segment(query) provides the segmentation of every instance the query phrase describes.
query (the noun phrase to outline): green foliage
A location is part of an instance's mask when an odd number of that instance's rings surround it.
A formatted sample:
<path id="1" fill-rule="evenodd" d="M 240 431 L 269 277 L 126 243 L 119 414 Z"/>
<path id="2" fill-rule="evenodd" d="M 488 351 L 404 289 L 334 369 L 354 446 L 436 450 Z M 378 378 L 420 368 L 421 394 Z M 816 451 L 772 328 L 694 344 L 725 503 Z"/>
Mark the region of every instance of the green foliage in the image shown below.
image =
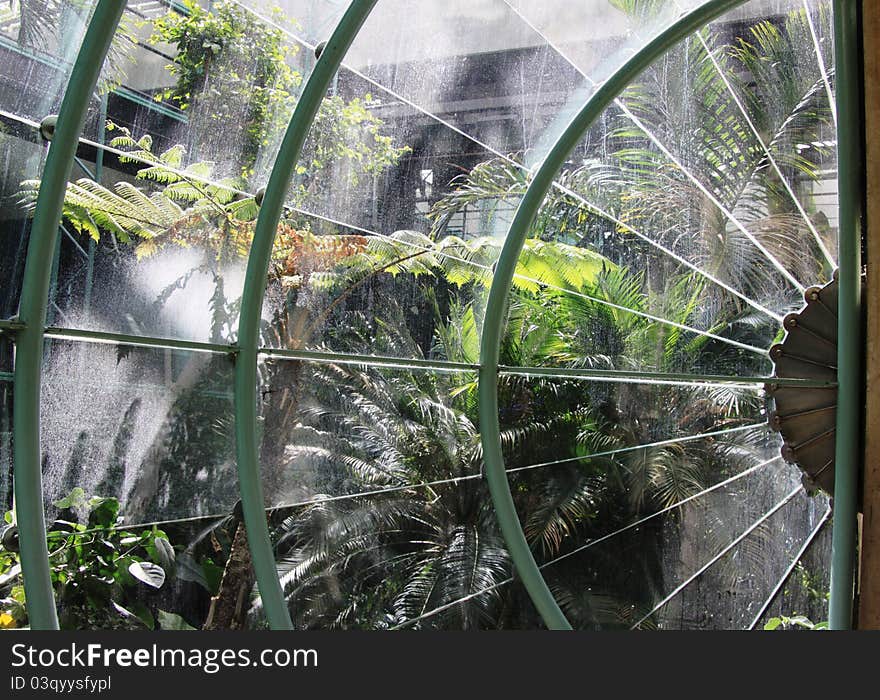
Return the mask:
<path id="1" fill-rule="evenodd" d="M 782 616 L 770 618 L 763 628 L 766 631 L 784 631 L 799 628 L 812 631 L 820 631 L 828 629 L 828 622 L 826 621 L 815 623 L 804 616 L 800 615 Z"/>
<path id="2" fill-rule="evenodd" d="M 792 291 L 749 236 L 761 243 L 783 266 L 801 280 L 820 281 L 830 274 L 810 227 L 833 249 L 832 232 L 813 207 L 802 183 L 813 181 L 830 156 L 825 145 L 832 114 L 815 63 L 800 61 L 797 48 L 811 44 L 806 14 L 801 9 L 788 14 L 783 28 L 769 22 L 757 22 L 731 45 L 724 45 L 708 30 L 675 48 L 648 69 L 621 97 L 628 110 L 638 119 L 644 130 L 623 113 L 617 117 L 612 166 L 618 169 L 626 207 L 621 216 L 626 223 L 692 260 L 700 260 L 702 268 L 755 299 L 786 298 Z M 770 158 L 803 200 L 809 222 L 797 211 Z M 734 226 L 684 172 L 688 171 L 743 227 Z M 714 288 L 706 288 L 728 315 L 736 314 L 738 301 L 726 299 Z M 671 162 L 647 134 L 651 135 L 674 154 L 682 167 Z M 737 103 L 737 95 L 749 115 L 747 120 Z"/>
<path id="3" fill-rule="evenodd" d="M 389 275 L 411 274 L 417 277 L 422 275 L 440 277 L 457 286 L 476 284 L 488 287 L 491 281 L 491 267 L 500 255 L 502 241 L 489 237 L 477 237 L 466 240 L 453 236 L 446 236 L 435 240 L 417 231 L 399 231 L 387 237 L 369 237 L 363 254 L 345 261 L 337 273 L 343 277 L 379 267 Z M 525 242 L 518 264 L 514 281 L 515 288 L 533 292 L 549 287 L 559 290 L 580 290 L 592 285 L 604 270 L 614 269 L 614 264 L 593 251 L 557 242 L 548 243 L 538 239 L 530 239 Z"/>
<path id="4" fill-rule="evenodd" d="M 723 44 L 708 30 L 674 48 L 643 73 L 606 115 L 612 130 L 606 139 L 607 156 L 599 163 L 591 150 L 582 154 L 584 165 L 564 168 L 533 222 L 529 237 L 591 250 L 623 270 L 646 270 L 642 275 L 619 275 L 632 290 L 589 290 L 596 300 L 558 298 L 567 308 L 568 330 L 587 328 L 596 315 L 614 316 L 626 345 L 613 354 L 639 368 L 674 371 L 702 370 L 710 353 L 714 372 L 764 374 L 767 363 L 705 336 L 691 334 L 673 324 L 687 325 L 758 347 L 778 331 L 775 321 L 674 260 L 661 246 L 760 303 L 796 307 L 802 301 L 754 243 L 755 239 L 802 282 L 820 282 L 829 275 L 811 228 L 833 251 L 832 231 L 809 197 L 808 186 L 829 163 L 830 111 L 816 64 L 799 60 L 798 48 L 812 44 L 805 11 L 790 12 L 783 23 L 758 22 L 730 44 Z M 430 215 L 438 238 L 453 215 L 480 212 L 490 228 L 499 212 L 516 205 L 529 184 L 525 171 L 500 158 L 484 162 L 454 181 L 455 190 L 435 204 Z M 615 4 L 633 18 L 651 22 L 665 4 L 646 0 L 621 0 Z M 802 200 L 809 221 L 796 209 L 766 151 Z M 669 320 L 672 324 L 646 323 L 624 309 Z M 731 212 L 742 227 L 734 226 L 712 200 Z M 612 301 L 616 295 L 621 309 L 595 302 Z M 742 115 L 735 94 L 743 102 L 750 117 Z M 674 154 L 677 164 L 661 149 L 657 141 Z M 697 188 L 689 176 L 701 183 L 709 195 Z"/>
<path id="5" fill-rule="evenodd" d="M 192 631 L 196 629 L 190 625 L 179 615 L 162 610 L 158 610 L 157 618 L 160 629 L 170 631 Z"/>
<path id="6" fill-rule="evenodd" d="M 119 157 L 122 162 L 143 165 L 136 173 L 137 184 L 121 180 L 109 188 L 84 177 L 68 185 L 63 214 L 75 230 L 96 240 L 109 233 L 117 241 L 136 244 L 137 257 L 150 256 L 167 244 L 201 248 L 207 256 L 199 271 L 215 270 L 217 264 L 247 254 L 258 209 L 254 196 L 244 195 L 262 149 L 270 156 L 294 108 L 301 75 L 289 65 L 297 49 L 285 41 L 284 34 L 235 2 L 216 2 L 210 10 L 188 1 L 188 15 L 172 11 L 154 21 L 152 40 L 176 44 L 179 54 L 169 67 L 178 82 L 156 98 L 171 100 L 189 114 L 189 145 L 177 144 L 157 154 L 150 135 L 139 136 L 109 121 L 110 145 L 132 155 Z M 332 95 L 322 101 L 287 199 L 288 206 L 300 206 L 330 194 L 331 182 L 354 188 L 396 163 L 409 148 L 395 146 L 391 137 L 383 133 L 383 122 L 370 111 L 371 95 L 348 100 Z M 39 180 L 29 180 L 21 184 L 20 201 L 32 213 L 39 190 Z M 279 235 L 274 258 L 282 268 L 290 252 L 290 239 Z M 169 288 L 168 295 L 185 286 L 193 270 Z M 218 155 L 232 160 L 232 166 L 207 159 Z M 309 229 L 312 220 L 295 220 L 296 227 Z M 218 288 L 218 308 L 228 306 Z M 288 21 L 276 13 L 277 22 Z"/>
<path id="7" fill-rule="evenodd" d="M 298 627 L 389 627 L 467 596 L 467 600 L 419 623 L 426 628 L 492 627 L 530 623 L 512 619 L 516 588 L 485 590 L 509 574 L 510 568 L 479 472 L 482 465 L 474 376 L 462 372 L 449 375 L 338 365 L 299 367 L 294 378 L 284 363 L 267 383 L 288 386 L 296 382 L 296 394 L 310 397 L 300 408 L 276 420 L 284 426 L 277 438 L 284 450 L 283 464 L 272 478 L 282 493 L 289 489 L 318 503 L 294 510 L 277 530 L 281 575 Z M 703 490 L 711 473 L 735 462 L 743 444 L 709 440 L 640 450 L 511 475 L 515 499 L 537 557 L 547 560 L 638 516 Z M 499 381 L 503 448 L 510 467 L 643 444 L 656 436 L 686 435 L 737 422 L 727 406 L 704 391 L 629 385 L 586 390 L 582 382 L 550 378 L 502 376 Z M 515 289 L 501 364 L 543 366 L 560 360 L 548 349 L 563 347 L 567 338 L 555 332 L 566 327 L 553 292 L 540 289 Z M 649 583 L 641 591 L 625 580 L 611 582 L 620 564 L 609 556 L 607 565 L 590 572 L 581 590 L 564 592 L 579 625 L 620 624 L 631 609 L 649 609 Z M 478 353 L 478 305 L 453 302 L 447 317 L 437 317 L 433 356 L 473 364 Z M 374 329 L 363 329 L 376 353 L 402 357 L 420 357 L 393 301 L 388 301 Z M 333 341 L 333 350 L 358 349 L 365 340 L 355 314 L 346 317 Z M 592 317 L 595 336 L 613 337 L 619 332 L 613 315 Z M 626 273 L 606 270 L 589 281 L 628 289 L 619 282 L 600 281 Z M 593 605 L 587 590 L 612 590 Z M 362 491 L 370 495 L 338 499 Z"/>
<path id="8" fill-rule="evenodd" d="M 62 12 L 64 3 L 60 0 L 22 0 L 17 3 L 13 0 L 0 6 L 0 19 L 4 24 L 17 21 L 18 25 L 17 41 L 20 45 L 41 49 L 45 49 L 49 47 L 53 40 L 57 38 L 57 28 Z"/>
<path id="9" fill-rule="evenodd" d="M 474 372 L 437 373 L 294 361 L 262 366 L 264 450 L 275 450 L 274 459 L 261 458 L 274 491 L 318 503 L 289 509 L 275 531 L 282 582 L 298 627 L 388 627 L 459 600 L 421 626 L 477 628 L 523 622 L 516 586 L 493 588 L 512 573 L 482 478 L 482 458 Z M 726 222 L 643 132 L 615 113 L 608 162 L 589 161 L 567 170 L 538 213 L 517 266 L 500 360 L 506 366 L 705 372 L 708 354 L 715 372 L 735 375 L 749 366 L 740 351 L 679 327 L 694 325 L 748 343 L 763 343 L 774 321 L 762 318 L 631 234 L 637 228 L 759 300 L 785 292 L 747 237 Z M 725 438 L 650 446 L 655 441 L 741 425 L 756 412 L 755 397 L 735 388 L 669 387 L 502 374 L 498 381 L 502 447 L 510 467 L 563 459 L 563 465 L 511 475 L 514 498 L 536 557 L 543 562 L 698 492 L 753 458 L 761 430 Z M 478 362 L 483 300 L 501 244 L 496 238 L 443 236 L 451 217 L 475 207 L 491 222 L 521 197 L 529 183 L 522 170 L 499 158 L 476 166 L 431 210 L 431 234 L 403 230 L 387 237 L 336 236 L 341 252 L 314 264 L 315 250 L 302 250 L 304 238 L 279 236 L 274 258 L 287 296 L 272 324 L 282 346 L 419 358 L 426 356 L 471 364 Z M 691 40 L 648 71 L 623 97 L 624 102 L 757 237 L 807 279 L 822 277 L 808 234 L 768 171 L 766 154 L 754 138 L 711 59 L 715 57 L 736 90 L 745 90 L 740 73 L 756 79 L 754 117 L 786 175 L 811 179 L 823 163 L 823 151 L 791 155 L 791 142 L 817 143 L 828 116 L 816 79 L 789 67 L 801 20 L 794 14 L 784 32 L 765 24 L 731 47 Z M 289 64 L 294 54 L 280 31 L 256 21 L 235 3 L 222 2 L 209 11 L 192 4 L 190 16 L 169 15 L 156 23 L 154 39 L 176 44 L 176 85 L 163 95 L 189 113 L 195 134 L 210 135 L 234 122 L 243 130 L 244 180 L 290 114 L 301 77 Z M 247 250 L 258 209 L 254 200 L 235 191 L 242 178 L 223 178 L 207 159 L 186 164 L 182 145 L 155 154 L 151 140 L 114 126 L 113 145 L 153 164 L 139 170 L 136 184 L 119 183 L 111 190 L 82 179 L 69 188 L 64 213 L 78 230 L 96 238 L 105 230 L 147 255 L 165 245 L 201 245 L 206 252 L 205 270 Z M 127 620 L 142 619 L 134 592 L 162 586 L 167 571 L 216 593 L 228 544 L 176 553 L 161 535 L 115 533 L 118 504 L 106 498 L 87 505 L 80 492 L 58 507 L 85 507 L 106 531 L 104 539 L 134 548 L 115 557 L 75 528 L 53 556 L 74 551 L 91 577 L 108 578 L 106 597 Z M 287 202 L 296 204 L 328 192 L 331 175 L 354 184 L 394 164 L 403 152 L 384 134 L 367 95 L 347 102 L 336 96 L 324 100 Z M 640 551 L 642 577 L 622 566 L 613 547 L 570 565 L 552 584 L 559 600 L 582 626 L 624 623 L 653 605 L 661 536 L 646 527 L 622 535 L 619 551 Z M 382 298 L 381 312 L 367 318 L 356 294 L 391 281 L 411 293 Z M 427 353 L 409 331 L 403 297 L 433 330 Z M 616 0 L 616 6 L 651 22 L 664 2 Z M 218 281 L 216 341 L 234 324 Z M 801 616 L 771 619 L 768 628 L 822 628 Z M 183 618 L 159 610 L 162 629 L 184 628 Z M 71 599 L 94 615 L 91 597 Z M 195 157 L 208 157 L 207 142 L 195 144 Z M 27 183 L 26 197 L 33 201 L 39 183 Z M 185 278 L 160 296 L 185 287 Z"/>
<path id="10" fill-rule="evenodd" d="M 393 488 L 388 494 L 336 502 L 320 502 L 292 514 L 281 525 L 278 534 L 281 580 L 300 627 L 385 627 L 413 617 L 430 608 L 496 584 L 510 574 L 510 564 L 483 482 L 472 478 L 462 482 L 419 488 L 420 483 L 478 474 L 480 466 L 480 439 L 474 421 L 451 403 L 444 379 L 422 373 L 384 372 L 363 368 L 317 364 L 308 374 L 317 401 L 300 415 L 302 423 L 289 433 L 288 458 L 295 459 L 299 470 L 315 474 L 315 495 Z M 479 627 L 497 614 L 498 594 L 489 592 L 477 595 L 468 605 L 457 606 L 425 626 Z M 343 585 L 344 595 L 332 591 Z"/>
<path id="11" fill-rule="evenodd" d="M 307 192 L 327 191 L 331 184 L 328 178 L 344 178 L 351 187 L 357 187 L 365 176 L 371 177 L 396 164 L 403 155 L 412 151 L 408 146 L 395 147 L 393 138 L 382 133 L 383 122 L 370 111 L 369 106 L 374 100 L 369 93 L 362 98 L 355 98 L 348 101 L 337 95 L 330 95 L 324 98 L 311 128 L 309 138 L 304 147 L 304 156 L 295 171 L 301 178 L 299 199 L 303 198 Z M 336 169 L 329 168 L 335 164 Z"/>
<path id="12" fill-rule="evenodd" d="M 560 187 L 552 188 L 542 204 L 532 225 L 530 238 L 578 245 L 589 239 L 601 240 L 611 227 L 608 218 L 582 201 L 601 202 L 606 213 L 614 210 L 613 196 L 617 185 L 612 179 L 616 174 L 606 166 L 590 159 L 585 165 L 560 173 L 556 180 Z M 479 211 L 488 228 L 494 225 L 499 213 L 516 206 L 528 187 L 529 181 L 523 169 L 502 158 L 494 158 L 477 165 L 468 172 L 452 180 L 452 191 L 434 203 L 428 217 L 435 235 L 439 235 L 453 216 L 464 211 Z"/>
<path id="13" fill-rule="evenodd" d="M 609 0 L 611 5 L 625 13 L 630 17 L 635 19 L 641 24 L 648 24 L 652 22 L 657 22 L 658 17 L 670 10 L 669 4 L 664 0 Z"/>
<path id="14" fill-rule="evenodd" d="M 163 588 L 167 572 L 174 570 L 175 551 L 164 531 L 154 527 L 134 531 L 121 526 L 118 499 L 97 496 L 89 497 L 78 487 L 53 504 L 62 514 L 79 515 L 81 522 L 74 518 L 55 520 L 47 534 L 51 576 L 62 629 L 155 628 L 155 618 L 148 601 L 148 590 Z M 14 619 L 16 627 L 27 625 L 27 612 L 17 552 L 7 548 L 0 548 L 0 604 L 4 613 Z M 7 527 L 13 527 L 13 512 L 6 513 Z"/>
<path id="15" fill-rule="evenodd" d="M 807 600 L 812 603 L 826 604 L 830 596 L 830 592 L 827 588 L 824 578 L 821 573 L 817 572 L 814 573 L 809 571 L 806 566 L 799 562 L 795 569 L 797 583 L 807 596 Z"/>
<path id="16" fill-rule="evenodd" d="M 177 47 L 177 56 L 168 69 L 177 79 L 176 84 L 157 95 L 157 99 L 168 99 L 190 115 L 191 125 L 203 138 L 219 132 L 232 139 L 223 142 L 225 147 L 241 146 L 243 164 L 246 169 L 252 165 L 260 148 L 268 143 L 267 136 L 278 127 L 271 120 L 281 117 L 294 89 L 301 84 L 302 76 L 290 66 L 288 60 L 299 49 L 285 42 L 282 31 L 266 23 L 236 2 L 218 2 L 208 9 L 193 0 L 185 0 L 186 14 L 171 11 L 154 21 L 150 41 L 171 43 Z M 237 142 L 235 130 L 242 130 L 242 143 Z"/>
<path id="17" fill-rule="evenodd" d="M 244 255 L 253 232 L 243 225 L 257 216 L 253 198 L 239 197 L 232 178 L 214 179 L 213 166 L 210 162 L 198 162 L 183 166 L 183 148 L 177 144 L 161 153 L 153 153 L 151 136 L 135 138 L 128 129 L 109 122 L 108 131 L 115 134 L 110 143 L 114 147 L 132 155 L 119 157 L 124 162 L 151 163 L 137 170 L 136 179 L 144 183 L 138 186 L 122 179 L 109 188 L 89 178 L 81 178 L 69 184 L 65 196 L 63 214 L 76 231 L 99 241 L 102 233 L 113 235 L 119 242 L 136 244 L 137 257 L 149 256 L 167 244 L 189 246 L 200 243 L 203 248 L 215 251 L 219 259 L 233 255 Z M 22 182 L 18 200 L 28 212 L 33 213 L 39 191 L 39 179 Z"/>
<path id="18" fill-rule="evenodd" d="M 175 145 L 160 153 L 154 152 L 152 138 L 148 135 L 136 139 L 127 128 L 108 122 L 108 131 L 114 134 L 110 145 L 130 155 L 120 155 L 121 162 L 146 164 L 137 171 L 135 178 L 143 185 L 121 180 L 109 188 L 87 177 L 68 184 L 63 209 L 64 217 L 76 231 L 99 241 L 102 233 L 111 235 L 120 242 L 134 244 L 138 258 L 149 257 L 165 246 L 197 247 L 207 254 L 205 269 L 210 269 L 215 263 L 244 257 L 249 249 L 259 209 L 253 196 L 244 196 L 238 188 L 238 179 L 216 177 L 214 163 L 206 161 L 183 164 L 185 152 L 182 146 Z M 32 215 L 39 192 L 40 180 L 29 180 L 22 183 L 19 192 L 19 203 Z M 282 267 L 296 241 L 282 234 L 276 237 L 273 259 Z M 344 245 L 346 237 L 327 235 L 322 237 L 324 245 L 334 240 Z M 381 168 L 393 162 L 393 158 L 382 161 Z M 377 131 L 373 135 L 377 140 L 385 139 Z M 371 161 L 365 167 L 380 167 Z M 291 232 L 290 224 L 285 222 L 286 231 Z M 185 286 L 186 279 L 182 279 L 179 286 Z"/>
<path id="19" fill-rule="evenodd" d="M 292 22 L 277 8 L 273 13 L 274 25 L 266 22 L 236 2 L 226 1 L 213 3 L 209 10 L 192 0 L 186 0 L 187 14 L 170 12 L 154 21 L 151 41 L 176 45 L 177 55 L 169 70 L 176 79 L 175 85 L 158 94 L 155 98 L 169 100 L 188 114 L 195 156 L 202 159 L 213 158 L 220 149 L 224 158 L 235 158 L 245 180 L 249 179 L 262 151 L 277 141 L 293 112 L 303 76 L 292 64 L 300 48 L 286 39 L 282 27 Z M 356 186 L 363 175 L 373 175 L 394 164 L 408 149 L 394 147 L 391 137 L 381 134 L 383 123 L 366 108 L 372 98 L 368 95 L 361 99 L 345 100 L 337 96 L 327 97 L 321 105 L 297 171 L 304 181 L 299 185 L 298 199 L 327 185 L 327 173 L 333 165 L 345 164 L 351 186 Z"/>

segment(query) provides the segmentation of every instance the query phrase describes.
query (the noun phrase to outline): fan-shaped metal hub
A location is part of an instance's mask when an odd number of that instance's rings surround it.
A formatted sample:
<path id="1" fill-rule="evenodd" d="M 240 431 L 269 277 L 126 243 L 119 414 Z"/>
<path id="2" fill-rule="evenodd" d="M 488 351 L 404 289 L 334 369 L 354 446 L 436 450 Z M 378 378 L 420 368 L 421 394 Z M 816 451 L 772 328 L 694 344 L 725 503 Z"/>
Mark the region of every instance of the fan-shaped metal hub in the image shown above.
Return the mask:
<path id="1" fill-rule="evenodd" d="M 767 395 L 773 399 L 775 409 L 768 414 L 771 428 L 781 433 L 784 443 L 781 450 L 782 458 L 802 469 L 804 487 L 811 492 L 821 489 L 832 495 L 834 486 L 835 426 L 837 399 L 837 387 L 809 388 L 780 386 L 771 382 L 766 387 Z M 774 377 L 787 378 L 805 378 L 834 382 L 837 378 L 837 306 L 838 294 L 837 271 L 831 282 L 822 287 L 810 287 L 804 291 L 806 306 L 798 312 L 787 315 L 782 322 L 786 333 L 783 342 L 770 347 L 769 354 L 774 364 Z"/>

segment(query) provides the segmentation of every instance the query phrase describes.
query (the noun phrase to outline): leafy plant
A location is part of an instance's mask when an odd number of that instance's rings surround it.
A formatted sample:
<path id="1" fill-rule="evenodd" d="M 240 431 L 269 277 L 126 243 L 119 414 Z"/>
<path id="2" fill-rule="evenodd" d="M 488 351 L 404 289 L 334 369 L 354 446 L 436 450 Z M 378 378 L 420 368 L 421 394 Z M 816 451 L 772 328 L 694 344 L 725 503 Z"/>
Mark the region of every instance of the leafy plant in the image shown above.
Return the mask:
<path id="1" fill-rule="evenodd" d="M 808 602 L 823 604 L 827 602 L 830 596 L 830 592 L 824 579 L 820 572 L 811 572 L 804 564 L 799 562 L 795 568 L 796 580 L 802 591 L 806 594 Z"/>
<path id="2" fill-rule="evenodd" d="M 801 72 L 774 94 L 802 18 L 794 15 L 784 32 L 756 25 L 752 40 L 725 46 L 695 38 L 650 69 L 622 98 L 622 104 L 676 151 L 714 196 L 744 221 L 745 232 L 731 227 L 622 109 L 613 111 L 607 162 L 587 158 L 561 175 L 565 189 L 553 192 L 538 213 L 517 268 L 500 360 L 507 367 L 588 368 L 704 373 L 708 357 L 715 372 L 761 374 L 766 359 L 683 329 L 685 324 L 722 332 L 744 343 L 763 343 L 772 325 L 630 233 L 637 229 L 761 300 L 784 294 L 784 285 L 757 255 L 749 235 L 780 255 L 795 249 L 799 273 L 822 276 L 808 232 L 768 173 L 767 158 L 739 114 L 723 79 L 713 71 L 713 57 L 736 89 L 745 89 L 740 73 L 751 76 L 779 109 L 755 117 L 786 175 L 810 180 L 825 159 L 821 150 L 786 159 L 787 144 L 816 142 L 828 115 L 815 81 Z M 272 516 L 282 580 L 297 626 L 385 627 L 419 618 L 437 606 L 448 606 L 421 626 L 478 628 L 533 623 L 518 586 L 498 586 L 512 571 L 480 473 L 483 467 L 474 372 L 434 373 L 292 360 L 261 365 L 262 465 L 267 492 L 309 504 L 278 509 Z M 259 24 L 234 2 L 159 19 L 154 39 L 177 44 L 176 85 L 163 94 L 191 116 L 192 141 L 155 154 L 151 140 L 113 126 L 115 146 L 150 164 L 111 189 L 82 179 L 68 189 L 64 215 L 84 234 L 134 243 L 141 258 L 169 246 L 199 246 L 205 253 L 199 270 L 215 273 L 213 341 L 229 340 L 236 310 L 224 295 L 219 265 L 247 254 L 258 209 L 255 197 L 241 194 L 292 108 L 301 77 L 288 63 L 295 56 L 279 30 Z M 620 384 L 502 373 L 498 382 L 502 443 L 509 466 L 520 467 L 562 459 L 565 464 L 510 476 L 531 549 L 542 563 L 688 497 L 753 457 L 755 434 L 656 446 L 650 443 L 743 424 L 761 408 L 741 389 Z M 494 238 L 445 236 L 446 223 L 472 206 L 491 218 L 523 194 L 529 182 L 520 170 L 497 158 L 473 168 L 431 210 L 431 235 L 402 230 L 390 236 L 313 235 L 289 209 L 273 251 L 275 314 L 262 330 L 279 346 L 477 363 L 483 298 L 501 244 Z M 672 515 L 546 572 L 559 601 L 580 626 L 624 625 L 649 610 L 661 582 L 662 530 L 676 521 Z M 325 99 L 287 202 L 293 206 L 327 194 L 341 171 L 351 184 L 394 164 L 401 155 L 370 110 L 371 97 Z M 230 599 L 236 616 L 252 583 L 241 522 L 231 518 L 224 544 L 199 561 L 189 550 L 178 555 L 178 575 Z M 95 569 L 118 594 L 110 599 L 141 620 L 134 592 L 158 583 L 167 569 L 149 553 L 149 540 L 134 539 L 123 571 Z M 235 167 L 209 162 L 218 125 L 228 126 L 230 114 L 239 116 Z M 664 5 L 656 0 L 618 0 L 617 6 L 647 18 Z M 377 314 L 364 313 L 363 300 L 394 285 Z M 429 329 L 427 343 L 416 339 L 408 313 Z M 817 625 L 797 616 L 779 619 L 778 627 Z M 160 295 L 159 302 L 187 285 L 186 275 Z M 162 628 L 185 624 L 160 610 Z M 231 585 L 224 589 L 218 564 L 225 559 Z M 25 197 L 34 198 L 39 183 L 27 183 Z M 575 195 L 600 203 L 607 216 Z M 634 576 L 631 551 L 640 553 Z"/>
<path id="3" fill-rule="evenodd" d="M 178 52 L 168 69 L 177 82 L 155 96 L 170 101 L 189 115 L 190 133 L 189 151 L 199 159 L 216 158 L 217 153 L 240 164 L 243 180 L 248 181 L 263 150 L 276 143 L 292 114 L 304 76 L 292 64 L 301 48 L 288 40 L 280 27 L 293 24 L 277 7 L 273 12 L 274 25 L 268 23 L 238 3 L 227 1 L 213 3 L 209 9 L 192 0 L 185 0 L 186 13 L 171 11 L 154 21 L 151 41 L 173 44 Z M 356 186 L 361 175 L 379 173 L 410 149 L 394 147 L 391 137 L 381 134 L 382 121 L 366 108 L 372 98 L 368 95 L 347 101 L 338 96 L 328 96 L 321 105 L 296 174 L 301 177 L 297 199 L 328 185 L 322 174 L 335 164 L 345 163 L 350 185 Z"/>
<path id="4" fill-rule="evenodd" d="M 53 505 L 64 514 L 79 515 L 84 522 L 73 519 L 55 519 L 47 534 L 51 576 L 62 629 L 156 628 L 155 617 L 148 602 L 149 592 L 161 589 L 175 564 L 175 551 L 164 532 L 155 527 L 134 531 L 120 526 L 118 499 L 97 496 L 89 497 L 78 487 Z M 18 558 L 14 511 L 5 514 L 6 527 L 0 552 L 0 613 L 7 622 L 11 619 L 16 627 L 27 625 L 27 609 Z"/>
<path id="5" fill-rule="evenodd" d="M 176 84 L 155 95 L 157 99 L 167 99 L 189 114 L 194 139 L 193 150 L 197 153 L 204 150 L 210 136 L 220 130 L 224 137 L 224 149 L 235 151 L 226 155 L 237 155 L 239 148 L 245 170 L 252 166 L 261 147 L 268 144 L 268 138 L 281 124 L 269 122 L 284 116 L 279 114 L 291 99 L 293 90 L 302 82 L 302 76 L 289 65 L 288 60 L 298 49 L 287 44 L 281 31 L 263 21 L 235 2 L 218 2 L 208 9 L 193 0 L 184 0 L 185 13 L 171 11 L 153 21 L 153 32 L 149 41 L 169 43 L 177 48 L 175 59 L 167 68 L 176 79 Z"/>
<path id="6" fill-rule="evenodd" d="M 792 616 L 782 616 L 770 618 L 763 628 L 766 631 L 772 631 L 776 630 L 781 631 L 799 628 L 812 631 L 828 630 L 828 622 L 826 621 L 815 623 L 804 616 L 798 615 Z"/>

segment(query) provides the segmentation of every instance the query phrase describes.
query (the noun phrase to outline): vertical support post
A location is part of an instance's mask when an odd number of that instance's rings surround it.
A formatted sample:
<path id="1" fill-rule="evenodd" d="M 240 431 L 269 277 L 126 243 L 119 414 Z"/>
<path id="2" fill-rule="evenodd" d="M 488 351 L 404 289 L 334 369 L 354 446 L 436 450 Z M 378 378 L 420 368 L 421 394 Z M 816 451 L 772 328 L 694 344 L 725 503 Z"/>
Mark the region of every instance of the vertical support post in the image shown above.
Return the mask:
<path id="1" fill-rule="evenodd" d="M 266 520 L 264 499 L 260 477 L 257 431 L 257 355 L 262 307 L 272 250 L 286 195 L 303 145 L 329 86 L 344 56 L 377 0 L 352 0 L 320 55 L 298 102 L 287 129 L 265 190 L 248 259 L 241 305 L 235 373 L 235 433 L 242 508 L 257 581 L 270 626 L 275 629 L 291 629 L 292 625 L 278 577 L 273 550 Z"/>
<path id="2" fill-rule="evenodd" d="M 89 236 L 87 258 L 87 266 L 85 282 L 83 306 L 87 319 L 90 315 L 94 278 L 94 271 L 95 257 L 97 245 L 94 239 Z M 100 98 L 100 106 L 98 124 L 97 142 L 103 147 L 106 139 L 106 127 L 108 104 L 108 98 L 106 94 L 102 94 Z M 103 173 L 104 149 L 98 147 L 95 160 L 94 179 L 100 185 Z"/>
<path id="3" fill-rule="evenodd" d="M 61 236 L 56 234 L 56 238 L 52 258 L 50 278 L 50 286 L 48 295 L 47 316 L 46 323 L 53 326 L 56 322 L 55 313 L 50 305 L 57 304 L 57 297 L 58 277 L 60 269 L 61 243 Z"/>
<path id="4" fill-rule="evenodd" d="M 125 6 L 120 0 L 99 0 L 76 58 L 59 112 L 56 128 L 43 173 L 28 245 L 18 319 L 25 325 L 16 335 L 13 424 L 14 446 L 14 488 L 17 522 L 19 530 L 21 563 L 31 629 L 58 629 L 58 620 L 54 603 L 47 549 L 41 473 L 40 424 L 41 374 L 44 334 L 51 270 L 67 184 L 85 114 L 106 55 Z"/>
<path id="5" fill-rule="evenodd" d="M 861 79 L 859 56 L 859 2 L 855 0 L 834 0 L 834 39 L 838 133 L 839 239 L 838 376 L 838 401 L 836 422 L 835 485 L 832 543 L 831 592 L 829 606 L 829 627 L 834 630 L 852 629 L 857 524 L 857 495 L 861 461 L 861 437 L 863 376 L 862 372 L 861 291 L 861 215 L 863 201 L 862 130 L 860 90 Z"/>
<path id="6" fill-rule="evenodd" d="M 868 293 L 864 300 L 866 311 L 866 384 L 864 472 L 863 476 L 861 561 L 859 589 L 858 629 L 880 630 L 880 292 L 880 192 L 880 131 L 876 129 L 865 129 L 866 194 L 867 284 Z M 880 12 L 863 12 L 862 25 L 864 72 L 865 124 L 880 124 Z"/>

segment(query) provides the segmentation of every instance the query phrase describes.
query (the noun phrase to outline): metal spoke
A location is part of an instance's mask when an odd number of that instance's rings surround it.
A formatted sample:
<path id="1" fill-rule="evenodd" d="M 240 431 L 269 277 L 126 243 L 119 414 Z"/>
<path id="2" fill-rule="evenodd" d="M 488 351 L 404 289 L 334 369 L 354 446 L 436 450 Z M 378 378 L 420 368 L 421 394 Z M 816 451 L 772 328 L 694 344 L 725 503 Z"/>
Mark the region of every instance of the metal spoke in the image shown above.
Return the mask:
<path id="1" fill-rule="evenodd" d="M 735 539 L 672 591 L 658 603 L 646 614 L 637 621 L 630 629 L 636 629 L 656 612 L 667 604 L 695 581 L 721 559 L 794 498 L 797 494 L 802 492 L 802 487 L 798 485 L 768 512 L 764 514 Z"/>
<path id="2" fill-rule="evenodd" d="M 635 236 L 744 302 L 753 308 L 780 322 L 783 317 L 739 291 L 716 276 L 701 268 L 599 206 L 589 201 L 583 196 L 558 182 L 554 181 L 553 188 L 575 199 L 590 211 L 614 224 L 615 228 L 612 232 L 616 234 L 623 231 Z M 467 139 L 528 175 L 533 173 L 528 167 L 471 135 L 398 93 L 385 86 L 361 72 L 343 63 L 342 67 L 390 96 Z M 270 26 L 281 31 L 298 43 L 307 48 L 315 48 L 312 44 L 279 24 L 235 0 L 240 5 Z"/>
<path id="3" fill-rule="evenodd" d="M 541 565 L 542 570 L 630 530 L 638 527 L 666 513 L 676 509 L 690 502 L 731 484 L 780 459 L 776 457 L 753 466 L 727 479 L 675 503 L 594 540 L 590 540 L 585 544 L 563 555 L 557 557 Z M 502 587 L 513 582 L 514 578 L 510 577 L 502 581 L 479 590 L 433 609 L 423 614 L 405 621 L 390 629 L 394 630 L 409 627 L 423 620 L 427 619 L 469 600 Z"/>
<path id="4" fill-rule="evenodd" d="M 760 608 L 747 629 L 752 630 L 754 629 L 788 579 L 807 550 L 828 521 L 831 514 L 830 506 L 824 513 L 813 530 L 807 537 L 803 544 L 789 565 Z"/>

